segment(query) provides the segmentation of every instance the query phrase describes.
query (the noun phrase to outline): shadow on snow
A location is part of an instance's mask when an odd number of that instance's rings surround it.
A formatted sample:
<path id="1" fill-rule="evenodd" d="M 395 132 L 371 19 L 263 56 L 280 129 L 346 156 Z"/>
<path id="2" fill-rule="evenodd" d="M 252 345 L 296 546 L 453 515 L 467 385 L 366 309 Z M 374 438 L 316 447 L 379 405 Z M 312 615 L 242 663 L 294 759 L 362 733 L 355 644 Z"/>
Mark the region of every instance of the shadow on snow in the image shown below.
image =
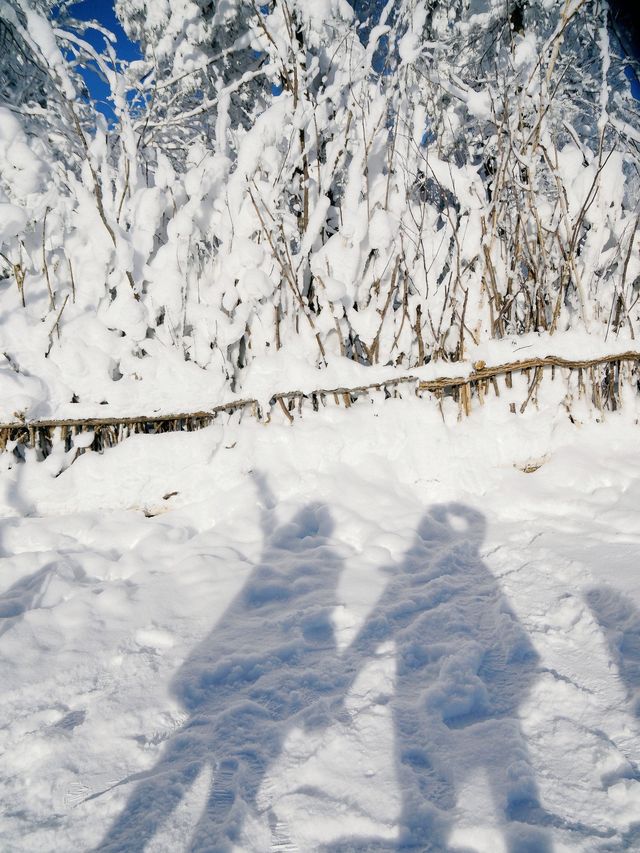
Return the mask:
<path id="1" fill-rule="evenodd" d="M 589 605 L 607 640 L 612 656 L 617 664 L 620 676 L 630 696 L 633 713 L 640 718 L 640 613 L 625 595 L 610 587 L 602 586 L 590 590 L 586 597 Z"/>
<path id="2" fill-rule="evenodd" d="M 395 694 L 391 700 L 396 742 L 396 770 L 403 800 L 397 841 L 335 844 L 329 850 L 446 850 L 459 803 L 474 792 L 464 788 L 470 782 L 488 787 L 496 812 L 501 812 L 507 850 L 517 853 L 545 853 L 551 849 L 545 831 L 534 825 L 550 822 L 538 803 L 537 788 L 517 714 L 537 675 L 538 656 L 478 551 L 486 533 L 483 515 L 467 506 L 455 504 L 433 506 L 420 523 L 413 543 L 400 564 L 388 567 L 389 580 L 383 595 L 345 657 L 354 673 L 383 642 L 394 641 L 397 655 Z"/>
<path id="3" fill-rule="evenodd" d="M 372 838 L 350 838 L 329 846 L 329 850 L 446 850 L 466 782 L 475 780 L 489 788 L 510 851 L 544 853 L 550 849 L 545 831 L 535 824 L 546 824 L 517 713 L 536 676 L 537 655 L 479 553 L 486 525 L 480 513 L 458 504 L 435 506 L 425 515 L 402 562 L 388 567 L 389 584 L 347 652 L 338 655 L 330 617 L 337 603 L 336 587 L 344 565 L 331 544 L 333 525 L 328 508 L 314 502 L 303 508 L 292 521 L 272 530 L 273 501 L 262 480 L 264 552 L 240 594 L 208 636 L 185 661 L 172 681 L 172 689 L 189 714 L 187 722 L 171 738 L 154 768 L 124 781 L 136 783 L 125 807 L 100 844 L 99 851 L 139 851 L 172 814 L 205 764 L 213 766 L 213 780 L 206 805 L 188 846 L 191 851 L 227 851 L 238 841 L 246 814 L 256 810 L 256 798 L 266 772 L 279 755 L 291 727 L 324 728 L 345 717 L 344 699 L 362 668 L 382 643 L 394 642 L 397 654 L 396 690 L 391 702 L 395 733 L 397 773 L 402 799 L 398 839 L 384 843 Z"/>

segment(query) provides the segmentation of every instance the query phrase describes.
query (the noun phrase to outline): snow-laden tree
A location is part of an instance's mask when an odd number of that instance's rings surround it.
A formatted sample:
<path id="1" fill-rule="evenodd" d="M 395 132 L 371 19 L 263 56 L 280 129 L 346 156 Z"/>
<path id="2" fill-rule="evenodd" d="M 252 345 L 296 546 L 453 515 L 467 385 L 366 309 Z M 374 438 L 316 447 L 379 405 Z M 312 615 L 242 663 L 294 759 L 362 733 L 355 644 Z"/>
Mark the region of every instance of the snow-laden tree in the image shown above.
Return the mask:
<path id="1" fill-rule="evenodd" d="M 590 0 L 518 3 L 442 3 L 413 0 L 351 5 L 343 0 L 196 3 L 120 2 L 117 9 L 127 30 L 141 45 L 143 60 L 123 64 L 115 56 L 107 33 L 103 51 L 88 45 L 70 7 L 62 12 L 3 0 L 3 28 L 31 59 L 6 86 L 0 144 L 5 282 L 16 282 L 2 296 L 8 310 L 21 307 L 5 348 L 16 364 L 54 384 L 73 361 L 87 366 L 86 374 L 63 383 L 60 398 L 99 402 L 130 398 L 131 382 L 149 388 L 168 372 L 213 401 L 246 387 L 247 377 L 300 361 L 319 368 L 338 356 L 409 369 L 433 359 L 460 360 L 471 343 L 533 331 L 547 335 L 570 328 L 586 328 L 599 337 L 632 332 L 638 320 L 638 118 L 610 38 L 607 6 Z M 90 63 L 110 85 L 113 120 L 97 117 L 77 70 Z M 37 69 L 32 87 L 24 83 L 24 67 Z"/>
<path id="2" fill-rule="evenodd" d="M 261 17 L 259 7 L 250 0 L 230 0 L 202 3 L 182 0 L 116 0 L 116 11 L 126 32 L 141 47 L 142 59 L 132 64 L 129 70 L 131 81 L 144 99 L 145 105 L 138 127 L 140 148 L 157 146 L 175 162 L 184 165 L 186 152 L 196 142 L 220 153 L 227 153 L 229 127 L 241 126 L 248 127 L 270 93 L 271 84 L 265 73 L 265 56 L 255 49 L 254 32 Z"/>
<path id="3" fill-rule="evenodd" d="M 460 336 L 459 353 L 465 333 L 475 340 L 533 330 L 550 332 L 579 325 L 605 335 L 627 322 L 637 276 L 638 113 L 622 79 L 622 69 L 612 50 L 606 4 L 574 0 L 551 3 L 515 3 L 429 4 L 408 0 L 396 7 L 393 39 L 387 51 L 393 79 L 402 80 L 405 103 L 396 112 L 401 138 L 403 125 L 426 108 L 419 181 L 426 175 L 424 193 L 433 200 L 440 194 L 454 218 L 455 254 L 439 289 L 445 293 L 446 312 L 451 311 L 450 331 Z M 435 173 L 446 162 L 450 179 Z M 406 103 L 406 93 L 415 92 L 412 105 Z M 438 335 L 436 351 L 445 344 Z"/>
<path id="4" fill-rule="evenodd" d="M 263 76 L 270 82 L 268 96 L 256 90 L 249 79 L 237 90 L 253 113 L 235 119 L 229 110 L 223 123 L 218 115 L 216 130 L 219 145 L 192 141 L 183 186 L 185 194 L 168 227 L 169 238 L 148 266 L 147 296 L 158 322 L 157 334 L 167 340 L 186 334 L 190 357 L 203 366 L 215 361 L 234 383 L 238 372 L 262 352 L 275 351 L 290 340 L 297 339 L 306 357 L 324 361 L 326 331 L 315 320 L 325 306 L 321 325 L 331 313 L 331 304 L 310 266 L 314 251 L 335 230 L 338 211 L 334 204 L 344 167 L 350 123 L 349 104 L 357 64 L 353 51 L 363 52 L 352 25 L 354 13 L 345 2 L 330 2 L 312 7 L 301 2 L 259 9 L 256 16 L 245 16 L 253 52 L 260 57 Z M 183 273 L 188 268 L 198 270 L 193 281 Z M 338 334 L 332 318 L 331 335 Z"/>
<path id="5" fill-rule="evenodd" d="M 88 24 L 74 20 L 66 7 L 52 9 L 23 0 L 4 0 L 0 8 L 3 36 L 14 45 L 13 64 L 6 60 L 0 114 L 0 258 L 3 280 L 2 303 L 13 319 L 2 327 L 2 350 L 12 371 L 43 377 L 54 392 L 57 406 L 78 397 L 99 401 L 104 395 L 104 384 L 117 375 L 119 358 L 133 358 L 147 328 L 134 277 L 135 267 L 130 235 L 123 216 L 144 165 L 138 159 L 123 77 L 107 32 L 103 51 L 98 51 L 83 37 Z M 116 120 L 112 128 L 94 108 L 79 70 L 90 64 L 109 83 Z M 24 82 L 29 74 L 35 83 Z"/>

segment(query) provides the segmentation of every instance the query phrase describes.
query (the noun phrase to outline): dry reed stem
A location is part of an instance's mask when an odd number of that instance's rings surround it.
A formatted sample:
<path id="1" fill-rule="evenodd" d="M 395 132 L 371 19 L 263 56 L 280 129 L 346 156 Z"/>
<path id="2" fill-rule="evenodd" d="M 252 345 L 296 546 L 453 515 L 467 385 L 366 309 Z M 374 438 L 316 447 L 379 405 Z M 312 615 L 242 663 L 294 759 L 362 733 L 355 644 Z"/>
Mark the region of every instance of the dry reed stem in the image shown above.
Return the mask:
<path id="1" fill-rule="evenodd" d="M 297 403 L 300 414 L 304 399 L 311 399 L 314 411 L 319 409 L 318 399 L 326 407 L 326 396 L 332 394 L 336 405 L 340 405 L 340 397 L 347 408 L 361 395 L 382 392 L 387 396 L 398 396 L 398 385 L 412 383 L 417 397 L 426 391 L 435 395 L 442 413 L 442 400 L 447 390 L 467 417 L 471 412 L 473 386 L 482 405 L 490 382 L 499 398 L 497 377 L 503 375 L 508 387 L 512 387 L 512 372 L 535 372 L 526 398 L 520 408 L 522 414 L 534 395 L 546 368 L 551 368 L 553 376 L 556 367 L 569 371 L 578 370 L 578 397 L 587 392 L 583 374 L 588 372 L 594 406 L 602 413 L 606 403 L 613 411 L 620 406 L 619 391 L 624 371 L 620 369 L 626 362 L 628 378 L 633 378 L 633 363 L 640 363 L 640 352 L 627 352 L 593 359 L 575 360 L 551 356 L 479 368 L 467 376 L 442 377 L 430 380 L 420 380 L 414 376 L 402 376 L 395 379 L 350 388 L 318 389 L 311 392 L 293 391 L 274 394 L 264 415 L 256 399 L 242 399 L 201 411 L 186 413 L 156 414 L 152 416 L 25 420 L 0 424 L 0 450 L 20 445 L 37 450 L 43 458 L 49 454 L 56 436 L 63 441 L 67 450 L 71 449 L 73 436 L 92 429 L 94 433 L 93 448 L 97 450 L 112 446 L 133 433 L 153 434 L 172 431 L 193 431 L 211 424 L 218 414 L 252 411 L 254 418 L 270 422 L 270 407 L 277 403 L 291 423 L 294 419 L 290 411 Z M 516 413 L 515 403 L 510 403 L 510 411 Z M 78 448 L 77 456 L 84 452 L 84 448 Z"/>

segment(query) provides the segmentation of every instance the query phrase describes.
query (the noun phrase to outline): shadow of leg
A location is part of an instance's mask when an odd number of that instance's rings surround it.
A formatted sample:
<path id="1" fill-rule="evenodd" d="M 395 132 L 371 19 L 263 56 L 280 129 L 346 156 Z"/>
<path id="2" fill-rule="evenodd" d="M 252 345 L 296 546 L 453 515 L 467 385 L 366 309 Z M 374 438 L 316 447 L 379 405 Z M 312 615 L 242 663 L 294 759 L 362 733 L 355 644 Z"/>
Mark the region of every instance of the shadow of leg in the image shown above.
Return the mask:
<path id="1" fill-rule="evenodd" d="M 255 753 L 245 753 L 236 757 L 228 757 L 221 759 L 214 769 L 214 778 L 207 804 L 194 833 L 188 849 L 193 853 L 227 853 L 234 848 L 238 850 L 242 842 L 241 834 L 248 817 L 255 813 L 257 795 L 268 766 L 263 756 Z"/>
<path id="2" fill-rule="evenodd" d="M 138 782 L 129 798 L 126 806 L 96 850 L 105 853 L 130 853 L 143 850 L 146 844 L 157 832 L 179 805 L 195 780 L 205 763 L 201 756 L 206 754 L 199 748 L 201 739 L 184 730 L 172 738 L 163 756 L 151 771 L 129 778 L 126 782 Z"/>
<path id="3" fill-rule="evenodd" d="M 239 836 L 243 821 L 242 809 L 238 808 L 239 764 L 237 758 L 225 758 L 218 762 L 214 769 L 214 778 L 206 806 L 192 837 L 189 849 L 193 853 L 201 853 L 205 851 L 213 853 L 229 853 Z"/>

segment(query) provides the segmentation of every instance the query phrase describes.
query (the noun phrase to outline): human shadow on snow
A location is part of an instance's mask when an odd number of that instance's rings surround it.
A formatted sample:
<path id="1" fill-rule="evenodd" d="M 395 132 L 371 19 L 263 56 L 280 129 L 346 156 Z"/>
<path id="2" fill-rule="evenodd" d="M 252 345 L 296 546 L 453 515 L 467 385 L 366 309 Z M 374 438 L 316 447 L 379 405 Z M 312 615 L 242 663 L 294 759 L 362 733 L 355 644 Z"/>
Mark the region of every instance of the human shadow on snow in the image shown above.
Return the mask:
<path id="1" fill-rule="evenodd" d="M 460 816 L 459 808 L 480 789 L 482 803 L 490 799 L 502 825 L 507 849 L 513 853 L 546 853 L 552 849 L 545 828 L 554 820 L 540 806 L 535 778 L 518 714 L 537 676 L 538 655 L 479 553 L 486 527 L 484 516 L 462 503 L 434 505 L 422 518 L 413 543 L 400 563 L 386 567 L 389 578 L 385 591 L 344 658 L 353 680 L 365 661 L 371 658 L 382 643 L 394 642 L 396 650 L 396 683 L 391 703 L 396 747 L 396 771 L 402 799 L 398 838 L 394 842 L 350 839 L 324 848 L 333 852 L 352 850 L 398 850 L 449 851 L 452 831 Z M 492 825 L 491 816 L 480 815 L 478 824 Z M 464 850 L 461 837 L 454 848 Z"/>
<path id="2" fill-rule="evenodd" d="M 551 849 L 544 825 L 549 822 L 539 803 L 535 778 L 517 715 L 535 678 L 539 658 L 479 553 L 486 526 L 481 514 L 461 504 L 435 505 L 422 519 L 414 541 L 401 562 L 387 567 L 389 578 L 385 591 L 347 652 L 338 655 L 331 620 L 342 561 L 330 544 L 333 525 L 327 508 L 319 504 L 308 504 L 289 523 L 270 530 L 272 498 L 267 497 L 263 519 L 265 551 L 244 587 L 207 638 L 189 656 L 173 679 L 172 688 L 190 717 L 170 739 L 155 768 L 124 781 L 137 782 L 124 809 L 99 846 L 100 851 L 139 851 L 174 811 L 203 767 L 211 763 L 214 778 L 204 810 L 189 844 L 192 851 L 228 851 L 239 839 L 245 815 L 256 809 L 256 797 L 268 768 L 277 758 L 292 727 L 323 728 L 346 718 L 345 698 L 362 668 L 374 657 L 381 644 L 393 641 L 397 655 L 396 691 L 390 701 L 395 733 L 397 775 L 402 799 L 398 838 L 392 842 L 354 836 L 324 848 L 333 851 L 411 850 L 447 851 L 464 799 L 480 786 L 489 794 L 503 826 L 507 849 L 513 853 L 546 853 Z"/>
<path id="3" fill-rule="evenodd" d="M 169 740 L 160 759 L 152 770 L 135 777 L 138 781 L 124 809 L 97 849 L 104 851 L 139 851 L 175 810 L 202 769 L 209 763 L 213 771 L 213 781 L 205 807 L 188 847 L 194 851 L 227 851 L 238 841 L 246 815 L 256 809 L 256 798 L 265 773 L 280 754 L 287 732 L 294 726 L 328 726 L 328 707 L 336 688 L 336 648 L 331 620 L 342 563 L 330 545 L 333 523 L 327 508 L 319 503 L 309 503 L 291 521 L 274 528 L 273 500 L 263 479 L 258 477 L 263 506 L 262 522 L 265 545 L 261 558 L 242 589 L 209 635 L 194 649 L 174 677 L 170 688 L 189 714 L 188 720 Z"/>

